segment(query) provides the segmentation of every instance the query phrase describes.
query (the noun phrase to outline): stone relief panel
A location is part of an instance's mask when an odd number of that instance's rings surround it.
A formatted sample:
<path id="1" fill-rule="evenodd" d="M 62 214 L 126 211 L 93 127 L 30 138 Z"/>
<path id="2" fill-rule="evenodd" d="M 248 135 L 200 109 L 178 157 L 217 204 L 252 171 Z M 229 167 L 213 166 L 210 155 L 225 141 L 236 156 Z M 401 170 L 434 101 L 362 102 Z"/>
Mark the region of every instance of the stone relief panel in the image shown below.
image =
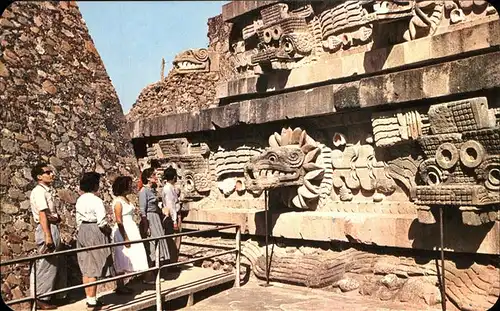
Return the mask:
<path id="1" fill-rule="evenodd" d="M 455 206 L 461 211 L 463 222 L 469 225 L 479 225 L 483 223 L 494 221 L 498 218 L 498 208 L 500 201 L 499 155 L 500 151 L 500 129 L 497 123 L 497 110 L 488 108 L 487 98 L 481 97 L 464 100 L 431 105 L 426 113 L 415 111 L 404 111 L 373 113 L 372 121 L 375 143 L 378 147 L 387 148 L 394 154 L 387 159 L 389 175 L 403 184 L 409 194 L 409 199 L 419 205 L 417 209 L 419 221 L 425 223 L 433 223 L 436 221 L 430 206 Z M 409 148 L 414 150 L 410 156 Z M 415 155 L 415 150 L 420 151 Z"/>
<path id="2" fill-rule="evenodd" d="M 484 12 L 487 15 L 491 15 L 496 13 L 495 8 L 489 3 L 485 0 L 465 1 L 454 0 L 452 1 L 445 1 L 444 4 L 446 12 L 449 16 L 449 24 L 455 24 L 469 20 L 472 18 L 471 13 L 474 11 Z"/>
<path id="3" fill-rule="evenodd" d="M 392 194 L 396 189 L 396 185 L 393 179 L 387 173 L 385 168 L 386 164 L 382 161 L 376 159 L 374 147 L 370 144 L 361 144 L 359 141 L 355 144 L 350 143 L 346 145 L 345 140 L 342 134 L 336 133 L 334 137 L 334 145 L 339 146 L 332 153 L 332 162 L 334 174 L 333 181 L 334 187 L 339 191 L 339 197 L 341 201 L 351 201 L 353 198 L 352 190 L 357 191 L 361 190 L 374 193 L 372 196 L 374 202 L 378 202 L 382 201 L 386 195 Z M 371 136 L 368 141 L 372 141 Z"/>
<path id="4" fill-rule="evenodd" d="M 244 174 L 244 167 L 251 157 L 255 156 L 261 153 L 263 149 L 247 146 L 241 146 L 231 150 L 226 150 L 220 147 L 219 150 L 213 153 L 210 158 L 210 164 L 215 176 L 214 180 L 217 182 L 217 187 L 225 196 L 229 196 L 235 191 L 239 194 L 243 194 L 246 190 L 246 186 Z"/>
<path id="5" fill-rule="evenodd" d="M 347 1 L 341 3 L 331 4 L 334 6 L 324 10 L 319 16 L 322 46 L 327 51 L 335 52 L 342 48 L 346 48 L 367 42 L 371 39 L 373 30 L 373 22 L 376 18 L 376 15 L 368 12 L 369 8 L 367 7 L 368 3 L 361 1 Z"/>
<path id="6" fill-rule="evenodd" d="M 486 97 L 480 97 L 422 107 L 364 113 L 353 119 L 347 116 L 315 118 L 310 124 L 310 132 L 298 127 L 286 127 L 268 136 L 267 147 L 261 148 L 264 139 L 261 133 L 248 134 L 260 136 L 221 144 L 212 141 L 212 152 L 206 143 L 190 143 L 186 138 L 164 139 L 148 148 L 148 159 L 157 159 L 162 166 L 175 165 L 179 170 L 185 200 L 202 202 L 196 206 L 262 207 L 265 190 L 286 207 L 308 210 L 362 213 L 392 213 L 416 215 L 421 223 L 435 223 L 433 206 L 449 206 L 461 214 L 464 224 L 476 225 L 497 220 L 500 201 L 500 144 L 499 109 L 489 109 Z M 248 139 L 257 139 L 254 143 L 248 143 Z"/>
<path id="7" fill-rule="evenodd" d="M 407 193 L 410 200 L 415 200 L 417 182 L 418 168 L 422 160 L 420 149 L 415 141 L 421 136 L 429 133 L 430 130 L 427 113 L 413 109 L 401 110 L 378 112 L 373 112 L 371 122 L 375 147 L 385 150 L 386 171 L 387 175 L 398 181 L 400 185 Z M 396 149 L 391 147 L 397 146 Z"/>
<path id="8" fill-rule="evenodd" d="M 260 195 L 265 190 L 274 190 L 286 206 L 294 208 L 328 211 L 370 211 L 370 207 L 364 204 L 383 201 L 387 204 L 402 202 L 409 202 L 409 197 L 395 181 L 402 179 L 411 189 L 416 185 L 415 178 L 418 166 L 403 157 L 411 154 L 410 150 L 402 148 L 409 153 L 394 154 L 375 146 L 370 123 L 359 123 L 353 128 L 345 127 L 345 134 L 334 131 L 332 136 L 328 134 L 339 127 L 329 128 L 322 137 L 333 137 L 328 146 L 315 140 L 300 128 L 283 128 L 281 134 L 275 133 L 269 137 L 269 145 L 262 154 L 254 157 L 247 164 L 245 170 L 247 189 L 256 195 Z M 388 211 L 396 209 L 403 213 L 408 213 L 406 206 L 389 206 Z"/>
<path id="9" fill-rule="evenodd" d="M 421 113 L 415 110 L 408 111 L 396 110 L 397 111 L 383 112 L 376 112 L 372 114 L 372 125 L 375 145 L 378 147 L 389 147 L 401 142 L 415 140 L 424 134 L 429 132 L 429 124 L 427 115 Z"/>
<path id="10" fill-rule="evenodd" d="M 266 6 L 258 10 L 245 13 L 234 24 L 230 42 L 233 66 L 240 74 L 247 75 L 249 71 L 259 74 L 272 70 L 290 70 L 316 60 L 324 54 L 330 54 L 360 46 L 378 42 L 383 45 L 387 45 L 409 41 L 442 32 L 450 25 L 467 22 L 496 13 L 496 9 L 486 1 L 481 0 L 475 1 L 409 1 L 405 0 L 383 1 L 367 0 L 365 1 L 303 1 L 297 2 L 285 1 Z M 395 34 L 394 28 L 384 26 L 395 23 L 403 27 L 401 34 Z M 397 36 L 394 43 L 387 38 Z"/>
<path id="11" fill-rule="evenodd" d="M 235 191 L 240 197 L 246 193 L 246 188 L 244 174 L 244 167 L 250 158 L 261 153 L 263 149 L 245 145 L 239 146 L 233 149 L 226 149 L 219 146 L 218 151 L 211 151 L 209 146 L 204 143 L 191 143 L 185 138 L 175 138 L 162 140 L 157 143 L 152 144 L 147 150 L 148 154 L 147 158 L 139 159 L 142 169 L 152 166 L 151 161 L 157 161 L 160 165 L 158 174 L 162 175 L 164 169 L 170 166 L 175 167 L 178 171 L 182 192 L 182 199 L 185 201 L 198 201 L 205 198 L 214 199 L 221 199 L 220 195 L 215 194 L 214 191 L 224 194 L 223 200 L 227 198 Z"/>
<path id="12" fill-rule="evenodd" d="M 184 138 L 169 139 L 161 140 L 148 148 L 148 159 L 155 160 L 160 164 L 161 171 L 169 166 L 173 166 L 177 169 L 182 192 L 182 196 L 184 200 L 189 201 L 199 199 L 206 197 L 211 189 L 211 181 L 209 177 L 209 162 L 208 158 L 210 154 L 210 149 L 205 143 L 197 144 L 191 144 Z"/>

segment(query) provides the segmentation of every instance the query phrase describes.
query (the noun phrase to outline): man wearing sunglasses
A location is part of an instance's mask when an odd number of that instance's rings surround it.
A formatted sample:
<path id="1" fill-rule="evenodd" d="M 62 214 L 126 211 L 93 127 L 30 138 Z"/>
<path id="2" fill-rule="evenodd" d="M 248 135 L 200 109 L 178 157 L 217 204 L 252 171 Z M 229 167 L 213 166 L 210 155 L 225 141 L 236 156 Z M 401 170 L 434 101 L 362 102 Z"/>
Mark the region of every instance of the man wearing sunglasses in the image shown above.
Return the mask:
<path id="1" fill-rule="evenodd" d="M 39 163 L 33 167 L 31 173 L 32 177 L 37 183 L 30 195 L 30 203 L 34 221 L 37 225 L 35 233 L 35 241 L 37 245 L 39 253 L 44 254 L 52 252 L 58 249 L 60 245 L 60 237 L 59 226 L 60 218 L 54 206 L 51 185 L 54 179 L 54 174 L 50 168 L 46 163 Z M 36 272 L 37 286 L 34 290 L 34 278 L 33 271 L 31 271 L 31 291 L 36 290 L 37 296 L 65 286 L 65 279 L 64 271 L 65 267 L 61 266 L 59 256 L 54 256 L 47 258 L 38 260 L 36 266 Z M 44 310 L 56 309 L 57 307 L 49 303 L 50 297 L 43 297 L 36 300 L 37 308 Z"/>

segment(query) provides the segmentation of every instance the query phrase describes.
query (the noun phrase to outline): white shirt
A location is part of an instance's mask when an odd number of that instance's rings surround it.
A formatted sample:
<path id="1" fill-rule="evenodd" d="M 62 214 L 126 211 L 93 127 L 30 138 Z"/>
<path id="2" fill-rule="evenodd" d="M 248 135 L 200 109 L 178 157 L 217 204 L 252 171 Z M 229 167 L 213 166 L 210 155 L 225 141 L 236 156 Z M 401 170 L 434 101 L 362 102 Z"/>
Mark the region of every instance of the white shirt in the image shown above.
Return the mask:
<path id="1" fill-rule="evenodd" d="M 92 193 L 83 193 L 78 199 L 76 203 L 76 217 L 77 227 L 79 227 L 83 221 L 88 222 L 96 222 L 99 227 L 103 227 L 107 224 L 106 215 L 106 211 L 102 199 L 101 199 Z"/>
<path id="2" fill-rule="evenodd" d="M 37 184 L 31 192 L 30 197 L 30 204 L 33 217 L 35 223 L 39 224 L 39 212 L 45 210 L 49 210 L 49 213 L 54 215 L 57 214 L 53 201 L 53 196 L 51 192 L 49 187 L 41 184 Z"/>
<path id="3" fill-rule="evenodd" d="M 172 217 L 172 220 L 176 225 L 177 221 L 177 214 L 181 208 L 178 197 L 177 192 L 174 186 L 167 182 L 163 188 L 161 194 L 163 203 L 163 207 L 168 208 L 169 208 L 171 217 Z"/>

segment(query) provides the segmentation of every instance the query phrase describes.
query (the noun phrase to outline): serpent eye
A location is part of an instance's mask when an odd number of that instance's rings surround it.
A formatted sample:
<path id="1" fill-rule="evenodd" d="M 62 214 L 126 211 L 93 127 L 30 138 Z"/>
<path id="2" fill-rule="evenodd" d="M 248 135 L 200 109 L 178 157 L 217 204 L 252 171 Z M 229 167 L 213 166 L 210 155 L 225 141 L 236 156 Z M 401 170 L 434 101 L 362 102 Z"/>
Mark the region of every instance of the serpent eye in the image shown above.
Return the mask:
<path id="1" fill-rule="evenodd" d="M 289 156 L 290 160 L 294 161 L 298 159 L 299 159 L 300 155 L 300 154 L 296 152 L 292 152 Z"/>
<path id="2" fill-rule="evenodd" d="M 268 156 L 268 160 L 271 162 L 276 162 L 277 160 L 277 156 L 273 154 L 272 154 Z"/>

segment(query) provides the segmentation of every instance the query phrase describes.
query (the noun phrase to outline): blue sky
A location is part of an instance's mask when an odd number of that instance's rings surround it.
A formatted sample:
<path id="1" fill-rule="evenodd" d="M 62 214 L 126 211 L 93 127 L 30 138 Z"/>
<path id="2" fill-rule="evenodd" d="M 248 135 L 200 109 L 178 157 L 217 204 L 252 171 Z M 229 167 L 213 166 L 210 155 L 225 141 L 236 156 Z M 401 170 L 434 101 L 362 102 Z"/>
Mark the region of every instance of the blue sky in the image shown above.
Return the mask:
<path id="1" fill-rule="evenodd" d="M 167 1 L 163 2 L 143 1 L 128 1 L 124 2 L 106 1 L 79 1 L 78 5 L 92 37 L 120 99 L 124 112 L 128 112 L 144 87 L 159 80 L 160 76 L 161 60 L 163 56 L 166 62 L 165 75 L 170 71 L 172 61 L 175 55 L 185 49 L 205 47 L 208 45 L 207 30 L 207 19 L 222 13 L 222 6 L 229 1 Z"/>

